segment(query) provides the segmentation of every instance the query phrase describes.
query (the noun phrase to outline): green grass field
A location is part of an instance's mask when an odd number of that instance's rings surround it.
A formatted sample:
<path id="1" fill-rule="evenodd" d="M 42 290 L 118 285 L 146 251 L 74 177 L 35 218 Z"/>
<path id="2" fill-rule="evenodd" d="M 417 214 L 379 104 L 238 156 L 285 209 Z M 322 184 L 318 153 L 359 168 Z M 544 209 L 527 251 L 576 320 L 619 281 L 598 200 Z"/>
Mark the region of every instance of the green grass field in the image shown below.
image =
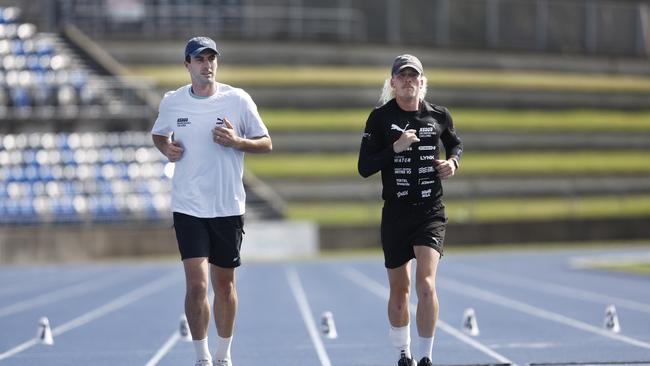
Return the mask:
<path id="1" fill-rule="evenodd" d="M 623 196 L 607 196 L 552 198 L 521 198 L 505 199 L 445 200 L 447 214 L 452 222 L 480 222 L 521 221 L 559 219 L 571 218 L 575 219 L 593 218 L 650 217 L 650 195 L 627 195 Z M 294 219 L 305 219 L 312 220 L 321 224 L 340 225 L 379 224 L 382 204 L 378 198 L 377 202 L 365 203 L 332 203 L 322 202 L 300 203 L 289 203 L 288 208 L 288 217 Z"/>
<path id="2" fill-rule="evenodd" d="M 577 110 L 561 111 L 537 110 L 506 110 L 451 108 L 455 124 L 460 131 L 586 131 L 650 131 L 650 104 L 647 111 L 625 111 Z M 650 93 L 650 77 L 610 76 L 539 72 L 513 72 L 488 70 L 445 70 L 433 69 L 428 74 L 430 87 L 550 90 L 573 91 Z M 327 67 L 323 66 L 293 67 L 276 66 L 258 67 L 225 65 L 220 68 L 219 81 L 241 87 L 256 86 L 288 87 L 297 86 L 377 86 L 377 97 L 388 71 L 383 68 L 369 67 Z M 361 109 L 306 110 L 266 109 L 259 111 L 272 132 L 301 130 L 306 131 L 359 131 L 363 129 L 367 117 L 373 106 Z M 130 70 L 134 76 L 148 78 L 161 87 L 167 89 L 174 89 L 189 82 L 187 70 L 180 64 L 176 66 L 161 65 L 132 66 Z"/>
<path id="3" fill-rule="evenodd" d="M 547 152 L 476 152 L 469 150 L 464 154 L 459 175 L 481 178 L 512 176 L 548 177 L 552 176 L 645 175 L 650 173 L 650 152 L 636 150 L 601 153 L 597 151 Z M 650 217 L 650 195 L 623 195 L 625 196 L 446 200 L 447 212 L 451 220 L 457 222 L 482 222 L 607 217 Z M 518 132 L 602 132 L 650 133 L 650 103 L 646 111 L 591 110 L 511 110 L 450 108 L 456 128 L 461 132 L 503 131 Z M 428 69 L 429 88 L 528 90 L 610 93 L 650 93 L 650 77 L 541 72 L 520 72 L 485 70 Z M 388 72 L 384 67 L 326 67 L 320 66 L 298 67 L 273 66 L 263 67 L 236 66 L 226 65 L 220 66 L 217 77 L 219 81 L 239 87 L 370 87 L 377 88 L 377 97 Z M 323 154 L 309 153 L 294 154 L 246 155 L 246 167 L 261 178 L 308 180 L 315 179 L 358 179 L 356 152 Z M 264 108 L 260 112 L 272 135 L 285 131 L 340 131 L 360 135 L 373 105 L 367 108 L 316 110 L 272 109 Z M 288 217 L 294 219 L 310 219 L 322 224 L 348 225 L 353 224 L 379 224 L 381 205 L 379 196 L 376 201 L 361 203 L 352 202 L 342 203 L 334 202 L 288 203 Z M 148 66 L 130 67 L 134 76 L 148 78 L 162 88 L 172 90 L 189 82 L 187 72 L 180 63 L 176 66 Z"/>
<path id="4" fill-rule="evenodd" d="M 585 75 L 577 73 L 483 70 L 445 69 L 432 69 L 427 70 L 428 85 L 432 88 L 437 87 L 536 90 L 558 90 L 571 91 L 645 93 L 650 92 L 650 77 L 615 75 Z M 383 82 L 389 75 L 389 69 L 382 67 L 280 66 L 242 66 L 224 65 L 219 68 L 217 76 L 219 81 L 240 87 L 255 86 L 270 86 L 279 87 L 302 86 L 376 86 L 381 89 Z M 148 78 L 161 87 L 174 89 L 188 83 L 188 73 L 181 63 L 177 65 L 155 65 L 131 66 L 129 70 L 133 76 Z"/>
<path id="5" fill-rule="evenodd" d="M 452 116 L 456 127 L 461 133 L 467 131 L 495 131 L 528 132 L 532 131 L 549 132 L 577 132 L 581 131 L 626 132 L 650 132 L 650 104 L 648 111 L 578 110 L 558 111 L 524 110 L 505 110 L 456 108 L 451 108 Z M 365 123 L 372 108 L 370 105 L 367 109 L 297 110 L 289 109 L 264 109 L 259 111 L 271 132 L 294 131 L 298 130 L 307 131 L 347 131 L 359 133 L 364 129 Z"/>
<path id="6" fill-rule="evenodd" d="M 650 173 L 650 151 L 620 151 L 604 153 L 595 151 L 551 152 L 470 152 L 464 154 L 458 175 L 483 177 L 498 176 L 547 176 L 564 175 L 568 176 L 591 175 L 607 175 L 616 174 L 623 175 L 646 174 Z M 247 155 L 246 160 L 247 168 L 256 175 L 262 178 L 296 178 L 304 179 L 313 178 L 358 177 L 357 167 L 358 153 L 337 153 L 319 154 L 315 153 L 287 154 L 274 153 L 267 155 Z"/>

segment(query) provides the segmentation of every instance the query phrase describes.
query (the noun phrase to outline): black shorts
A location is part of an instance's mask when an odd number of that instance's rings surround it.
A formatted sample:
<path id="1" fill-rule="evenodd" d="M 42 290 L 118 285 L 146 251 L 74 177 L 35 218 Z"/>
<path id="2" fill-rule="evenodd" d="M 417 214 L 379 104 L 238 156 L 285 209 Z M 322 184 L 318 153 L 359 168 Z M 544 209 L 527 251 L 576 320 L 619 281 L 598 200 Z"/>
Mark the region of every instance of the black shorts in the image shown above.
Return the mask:
<path id="1" fill-rule="evenodd" d="M 228 268 L 234 268 L 241 265 L 240 250 L 244 232 L 243 227 L 243 216 L 235 216 L 208 218 L 199 218 L 174 211 L 173 216 L 174 225 L 180 253 L 183 260 L 188 258 L 207 257 L 210 263 L 219 267 Z"/>
<path id="2" fill-rule="evenodd" d="M 440 201 L 417 204 L 386 202 L 382 210 L 381 233 L 381 238 L 386 268 L 398 268 L 415 257 L 413 246 L 418 245 L 424 245 L 432 248 L 443 255 L 443 243 L 445 235 L 447 221 L 444 204 Z"/>

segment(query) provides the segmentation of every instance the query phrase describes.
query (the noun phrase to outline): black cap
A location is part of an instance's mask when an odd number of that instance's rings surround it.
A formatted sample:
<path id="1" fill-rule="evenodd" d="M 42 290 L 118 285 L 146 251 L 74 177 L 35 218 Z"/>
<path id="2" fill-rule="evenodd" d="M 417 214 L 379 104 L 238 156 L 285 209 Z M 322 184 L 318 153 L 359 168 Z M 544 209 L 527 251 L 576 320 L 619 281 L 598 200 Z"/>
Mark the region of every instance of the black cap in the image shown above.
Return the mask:
<path id="1" fill-rule="evenodd" d="M 412 68 L 420 74 L 423 74 L 423 67 L 421 63 L 418 58 L 412 55 L 408 54 L 404 54 L 396 57 L 393 63 L 391 71 L 391 75 L 395 75 L 405 68 L 409 67 Z"/>
<path id="2" fill-rule="evenodd" d="M 187 43 L 185 49 L 185 56 L 195 57 L 199 54 L 205 50 L 210 50 L 214 51 L 218 56 L 220 53 L 217 49 L 216 44 L 211 38 L 200 36 L 202 37 L 195 37 L 190 39 Z"/>

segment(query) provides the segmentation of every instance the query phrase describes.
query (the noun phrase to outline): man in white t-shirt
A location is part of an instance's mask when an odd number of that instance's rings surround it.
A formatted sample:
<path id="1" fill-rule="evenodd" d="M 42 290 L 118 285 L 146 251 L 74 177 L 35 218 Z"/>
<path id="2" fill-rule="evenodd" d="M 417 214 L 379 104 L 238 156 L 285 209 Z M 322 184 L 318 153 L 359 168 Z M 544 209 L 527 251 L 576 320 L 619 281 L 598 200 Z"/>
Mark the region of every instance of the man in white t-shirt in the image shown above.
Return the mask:
<path id="1" fill-rule="evenodd" d="M 215 295 L 213 307 L 218 336 L 214 365 L 232 366 L 230 351 L 237 304 L 235 280 L 235 268 L 241 264 L 240 251 L 243 232 L 243 215 L 245 211 L 245 193 L 242 179 L 244 152 L 263 153 L 272 151 L 271 139 L 252 99 L 245 91 L 215 81 L 219 52 L 214 41 L 206 37 L 194 37 L 187 42 L 185 50 L 185 65 L 192 83 L 165 94 L 159 108 L 159 113 L 152 130 L 154 144 L 175 166 L 172 182 L 172 196 L 171 205 L 178 244 L 185 271 L 186 282 L 185 310 L 197 355 L 196 366 L 213 366 L 207 339 L 210 310 L 208 299 L 208 277 L 210 277 Z"/>

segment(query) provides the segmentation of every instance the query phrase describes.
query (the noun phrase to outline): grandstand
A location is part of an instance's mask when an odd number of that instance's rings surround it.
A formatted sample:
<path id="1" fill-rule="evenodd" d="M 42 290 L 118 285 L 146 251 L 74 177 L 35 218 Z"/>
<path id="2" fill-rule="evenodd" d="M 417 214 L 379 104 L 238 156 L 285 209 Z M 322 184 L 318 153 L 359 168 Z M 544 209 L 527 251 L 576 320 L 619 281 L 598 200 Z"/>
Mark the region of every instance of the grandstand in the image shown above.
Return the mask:
<path id="1" fill-rule="evenodd" d="M 134 104 L 132 92 L 111 78 L 96 74 L 66 44 L 58 35 L 38 32 L 35 25 L 22 21 L 18 7 L 0 8 L 0 52 L 2 59 L 0 98 L 2 105 L 0 164 L 0 224 L 34 224 L 126 220 L 134 218 L 160 219 L 168 206 L 169 181 L 164 174 L 164 164 L 156 150 L 151 148 L 148 135 L 143 132 L 126 131 L 123 124 L 111 124 L 115 120 L 130 121 L 152 116 L 148 106 L 142 103 Z M 122 132 L 109 132 L 120 128 Z"/>
<path id="2" fill-rule="evenodd" d="M 99 123 L 105 130 L 121 130 L 128 129 L 128 124 L 143 120 L 152 115 L 151 107 L 139 100 L 133 88 L 110 76 L 96 73 L 82 56 L 74 52 L 60 34 L 39 32 L 34 24 L 21 21 L 19 8 L 15 7 L 2 8 L 2 18 L 0 22 L 0 54 L 2 58 L 2 66 L 0 72 L 0 106 L 2 113 L 0 132 L 6 133 L 40 131 L 60 132 L 65 131 L 96 130 Z M 97 121 L 89 125 L 83 121 Z"/>
<path id="3" fill-rule="evenodd" d="M 245 1 L 231 0 L 210 1 L 138 0 L 120 1 L 58 0 L 20 10 L 16 1 L 0 1 L 0 215 L 1 242 L 14 244 L 27 238 L 30 230 L 42 230 L 37 240 L 48 245 L 48 236 L 81 229 L 120 234 L 125 226 L 140 234 L 145 226 L 157 232 L 124 240 L 143 250 L 169 231 L 170 165 L 152 145 L 148 131 L 156 115 L 157 104 L 164 91 L 177 87 L 139 71 L 150 66 L 182 67 L 178 51 L 189 35 L 206 33 L 222 40 L 224 68 L 234 64 L 244 72 L 274 68 L 306 68 L 316 75 L 321 70 L 381 70 L 377 80 L 363 84 L 307 80 L 304 84 L 233 80 L 233 84 L 249 90 L 269 126 L 277 154 L 331 160 L 356 154 L 364 119 L 376 101 L 386 67 L 395 55 L 407 51 L 419 55 L 429 73 L 469 73 L 471 79 L 483 73 L 537 75 L 535 81 L 525 85 L 438 84 L 430 77 L 430 100 L 450 107 L 468 151 L 478 155 L 565 152 L 648 152 L 650 128 L 641 122 L 634 129 L 615 131 L 588 127 L 572 130 L 495 128 L 478 124 L 472 129 L 456 110 L 484 112 L 506 110 L 525 116 L 526 111 L 592 109 L 600 112 L 648 113 L 648 96 L 650 20 L 647 1 L 609 1 L 501 0 L 442 0 L 382 1 Z M 622 173 L 509 173 L 480 176 L 464 168 L 445 189 L 448 198 L 466 203 L 470 210 L 451 222 L 449 242 L 468 243 L 648 238 L 645 209 L 630 217 L 562 217 L 556 220 L 494 220 L 490 223 L 477 219 L 471 208 L 483 200 L 519 198 L 562 199 L 576 206 L 583 197 L 606 196 L 624 199 L 647 196 L 650 191 L 648 172 L 635 166 Z M 378 180 L 363 181 L 353 173 L 319 177 L 287 175 L 274 177 L 252 168 L 246 175 L 249 220 L 312 219 L 307 215 L 295 214 L 295 207 L 347 204 L 356 209 L 378 203 Z M 320 222 L 322 247 L 376 246 L 377 222 L 365 217 L 360 223 L 347 224 Z M 346 110 L 362 111 L 349 125 L 337 128 L 277 127 L 274 112 L 287 109 L 300 116 Z M 596 87 L 577 88 L 567 82 L 540 89 L 535 83 L 549 76 L 558 78 L 607 77 Z M 616 87 L 617 83 L 631 79 L 641 84 Z M 430 29 L 431 13 L 443 20 Z M 364 215 L 371 218 L 377 211 L 371 207 Z M 576 22 L 562 22 L 572 16 Z"/>
<path id="4" fill-rule="evenodd" d="M 22 22 L 20 7 L 0 8 L 0 54 L 2 61 L 0 71 L 0 225 L 127 222 L 132 221 L 169 221 L 169 201 L 173 168 L 152 145 L 148 129 L 155 116 L 155 108 L 140 97 L 151 87 L 144 84 L 137 88 L 102 68 L 102 64 L 84 54 L 82 46 L 68 41 L 65 35 L 39 32 L 34 24 Z M 249 187 L 252 217 L 279 217 L 282 207 L 273 208 L 258 196 L 266 194 L 260 182 L 253 188 Z"/>

